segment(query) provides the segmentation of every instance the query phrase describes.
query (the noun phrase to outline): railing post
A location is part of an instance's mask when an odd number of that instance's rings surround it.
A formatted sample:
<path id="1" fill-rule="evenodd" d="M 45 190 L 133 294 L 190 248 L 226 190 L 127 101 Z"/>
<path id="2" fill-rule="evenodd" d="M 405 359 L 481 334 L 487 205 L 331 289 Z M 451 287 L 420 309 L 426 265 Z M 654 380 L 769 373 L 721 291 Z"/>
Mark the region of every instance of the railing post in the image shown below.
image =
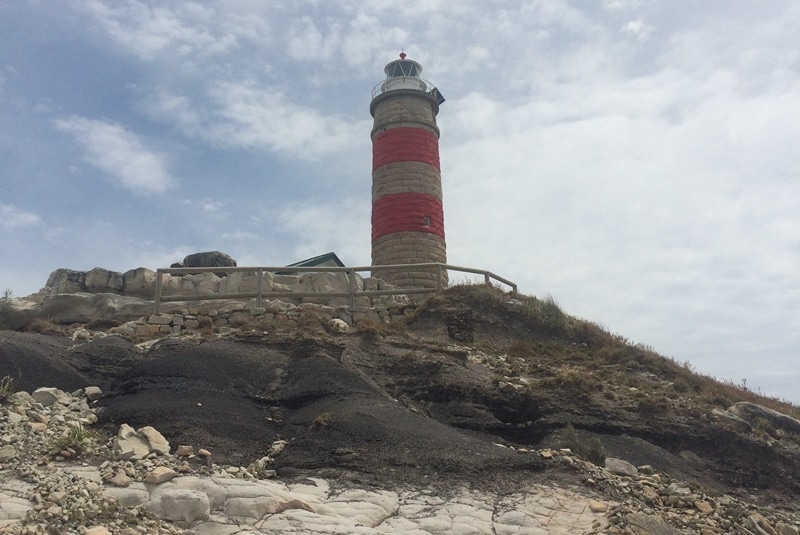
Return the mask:
<path id="1" fill-rule="evenodd" d="M 162 290 L 162 271 L 159 267 L 156 272 L 157 277 L 156 282 L 154 300 L 154 314 L 156 315 L 160 313 L 160 309 Z"/>
<path id="2" fill-rule="evenodd" d="M 349 303 L 351 307 L 354 307 L 355 300 L 356 282 L 355 271 L 351 269 L 347 272 L 350 284 L 350 290 Z"/>
<path id="3" fill-rule="evenodd" d="M 484 272 L 485 282 L 486 285 L 490 285 L 491 284 L 491 280 L 490 276 L 488 272 Z"/>
<path id="4" fill-rule="evenodd" d="M 263 308 L 263 269 L 258 267 L 257 274 L 257 291 L 256 304 L 256 308 Z"/>
<path id="5" fill-rule="evenodd" d="M 443 289 L 442 264 L 440 263 L 438 264 L 437 265 L 437 288 L 440 292 Z"/>

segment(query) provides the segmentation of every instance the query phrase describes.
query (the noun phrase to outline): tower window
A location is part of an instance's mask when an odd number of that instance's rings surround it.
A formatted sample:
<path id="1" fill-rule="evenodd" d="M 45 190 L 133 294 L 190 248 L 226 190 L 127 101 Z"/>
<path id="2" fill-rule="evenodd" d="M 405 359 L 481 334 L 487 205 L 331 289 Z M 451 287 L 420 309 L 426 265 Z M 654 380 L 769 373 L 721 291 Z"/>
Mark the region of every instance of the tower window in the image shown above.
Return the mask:
<path id="1" fill-rule="evenodd" d="M 424 226 L 426 227 L 430 227 L 430 218 L 429 216 L 425 216 L 424 219 Z"/>

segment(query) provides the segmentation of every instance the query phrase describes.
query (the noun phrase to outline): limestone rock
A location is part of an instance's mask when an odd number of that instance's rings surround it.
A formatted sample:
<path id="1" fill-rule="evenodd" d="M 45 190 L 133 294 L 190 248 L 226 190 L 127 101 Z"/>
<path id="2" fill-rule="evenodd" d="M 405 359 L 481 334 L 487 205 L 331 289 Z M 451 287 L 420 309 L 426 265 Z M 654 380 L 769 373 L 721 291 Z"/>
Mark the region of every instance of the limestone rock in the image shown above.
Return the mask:
<path id="1" fill-rule="evenodd" d="M 170 480 L 177 476 L 177 472 L 174 470 L 165 466 L 160 466 L 155 468 L 146 475 L 144 481 L 145 483 L 156 484 L 160 484 Z"/>
<path id="2" fill-rule="evenodd" d="M 638 476 L 638 469 L 632 464 L 626 461 L 617 458 L 607 457 L 605 460 L 605 468 L 610 472 L 617 475 L 633 477 Z"/>
<path id="3" fill-rule="evenodd" d="M 764 406 L 748 402 L 739 402 L 728 408 L 729 412 L 752 423 L 756 419 L 761 418 L 767 421 L 774 427 L 800 435 L 800 421 L 789 416 Z"/>
<path id="4" fill-rule="evenodd" d="M 175 451 L 175 455 L 179 457 L 186 457 L 194 455 L 194 450 L 193 446 L 189 445 L 179 445 Z"/>
<path id="5" fill-rule="evenodd" d="M 240 272 L 234 272 L 221 279 L 219 283 L 219 292 L 223 294 L 252 293 L 257 292 L 258 286 L 258 279 L 256 273 Z M 272 291 L 274 274 L 270 272 L 265 272 L 262 276 L 262 292 L 267 292 Z"/>
<path id="6" fill-rule="evenodd" d="M 58 402 L 69 400 L 69 396 L 64 392 L 56 388 L 48 387 L 43 387 L 35 390 L 32 394 L 33 399 L 38 403 L 46 407 Z"/>
<path id="7" fill-rule="evenodd" d="M 139 429 L 137 433 L 148 441 L 150 454 L 154 452 L 160 455 L 165 455 L 169 453 L 170 447 L 169 443 L 161 433 L 151 426 L 147 426 Z"/>
<path id="8" fill-rule="evenodd" d="M 75 329 L 72 335 L 72 341 L 90 341 L 92 338 L 92 333 L 86 329 L 82 327 Z"/>
<path id="9" fill-rule="evenodd" d="M 336 318 L 329 321 L 329 326 L 332 331 L 337 332 L 349 332 L 349 325 L 344 321 L 340 319 Z"/>
<path id="10" fill-rule="evenodd" d="M 124 279 L 122 273 L 111 271 L 100 267 L 96 267 L 85 274 L 84 281 L 85 291 L 92 293 L 121 293 L 124 288 Z"/>
<path id="11" fill-rule="evenodd" d="M 42 306 L 42 314 L 57 323 L 87 323 L 94 320 L 103 319 L 113 319 L 121 321 L 132 320 L 150 313 L 152 309 L 152 304 L 140 298 L 106 293 L 100 294 L 82 293 L 56 295 L 46 301 Z"/>
<path id="12" fill-rule="evenodd" d="M 608 505 L 605 503 L 597 501 L 590 501 L 589 506 L 591 511 L 597 513 L 602 513 L 608 511 Z"/>
<path id="13" fill-rule="evenodd" d="M 133 484 L 133 479 L 126 474 L 124 470 L 120 470 L 112 477 L 107 481 L 117 487 L 128 487 L 132 482 Z"/>
<path id="14" fill-rule="evenodd" d="M 49 291 L 51 297 L 57 294 L 69 294 L 82 292 L 86 291 L 85 282 L 86 273 L 84 272 L 64 268 L 60 268 L 52 272 L 48 278 L 45 286 Z"/>
<path id="15" fill-rule="evenodd" d="M 628 524 L 626 533 L 633 535 L 681 535 L 681 531 L 666 523 L 661 517 L 648 515 L 638 512 L 629 515 L 626 519 Z"/>
<path id="16" fill-rule="evenodd" d="M 208 495 L 202 491 L 181 489 L 173 489 L 165 492 L 156 498 L 147 503 L 147 508 L 156 515 L 161 518 L 187 526 L 195 521 L 208 519 L 210 514 L 210 504 Z"/>
<path id="17" fill-rule="evenodd" d="M 779 535 L 800 535 L 800 530 L 787 524 L 783 523 L 779 523 L 776 528 Z"/>
<path id="18" fill-rule="evenodd" d="M 758 535 L 778 535 L 778 533 L 767 519 L 757 513 L 752 513 L 745 521 L 745 526 Z"/>
<path id="19" fill-rule="evenodd" d="M 159 432 L 152 427 L 148 426 L 141 428 L 137 431 L 127 424 L 122 424 L 116 437 L 113 449 L 114 455 L 119 459 L 141 459 L 152 453 L 156 453 L 163 456 L 169 452 L 169 443 Z"/>
<path id="20" fill-rule="evenodd" d="M 115 456 L 120 459 L 142 459 L 150 453 L 149 444 L 145 438 L 139 435 L 132 427 L 127 424 L 122 424 L 115 441 L 113 451 Z"/>
<path id="21" fill-rule="evenodd" d="M 748 433 L 752 432 L 752 425 L 745 420 L 728 411 L 717 408 L 712 409 L 712 415 L 728 423 L 732 428 L 741 433 Z"/>
<path id="22" fill-rule="evenodd" d="M 5 463 L 10 461 L 17 457 L 17 451 L 13 445 L 7 445 L 0 448 L 0 463 Z"/>
<path id="23" fill-rule="evenodd" d="M 84 388 L 84 394 L 89 402 L 98 400 L 102 397 L 103 393 L 102 389 L 97 386 L 88 386 Z"/>

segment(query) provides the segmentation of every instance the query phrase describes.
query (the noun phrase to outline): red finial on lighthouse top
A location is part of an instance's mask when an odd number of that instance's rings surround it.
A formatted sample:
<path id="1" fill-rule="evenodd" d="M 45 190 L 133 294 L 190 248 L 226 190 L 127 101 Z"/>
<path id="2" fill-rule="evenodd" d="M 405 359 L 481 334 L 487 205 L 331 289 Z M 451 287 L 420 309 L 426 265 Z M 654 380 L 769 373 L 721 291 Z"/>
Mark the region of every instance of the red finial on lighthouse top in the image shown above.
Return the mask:
<path id="1" fill-rule="evenodd" d="M 401 59 L 402 60 L 406 58 L 406 54 L 405 53 L 401 51 L 400 55 L 399 55 Z"/>

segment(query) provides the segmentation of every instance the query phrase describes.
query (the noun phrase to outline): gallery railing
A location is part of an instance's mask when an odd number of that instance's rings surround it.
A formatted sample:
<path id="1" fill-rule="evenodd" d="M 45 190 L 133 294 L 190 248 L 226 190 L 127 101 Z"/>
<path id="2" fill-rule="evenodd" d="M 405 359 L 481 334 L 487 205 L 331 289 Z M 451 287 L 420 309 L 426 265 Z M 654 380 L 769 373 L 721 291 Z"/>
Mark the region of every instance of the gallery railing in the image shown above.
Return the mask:
<path id="1" fill-rule="evenodd" d="M 443 274 L 444 270 L 483 275 L 485 285 L 496 281 L 510 287 L 513 294 L 517 294 L 517 285 L 512 282 L 489 271 L 438 263 L 413 264 L 349 267 L 316 266 L 312 267 L 287 266 L 271 267 L 214 267 L 192 268 L 161 268 L 157 270 L 154 303 L 154 314 L 160 314 L 161 303 L 181 301 L 204 301 L 228 299 L 256 299 L 256 307 L 261 309 L 265 295 L 270 299 L 314 297 L 324 296 L 329 297 L 348 297 L 350 306 L 354 306 L 356 297 L 362 297 L 420 294 L 440 291 L 445 287 Z M 223 273 L 247 272 L 256 274 L 256 292 L 195 294 L 189 295 L 163 295 L 163 274 L 187 275 L 208 272 Z M 346 273 L 349 281 L 349 290 L 345 292 L 293 292 L 264 290 L 264 273 L 292 274 L 309 272 L 316 273 Z M 437 275 L 437 286 L 432 288 L 400 288 L 385 290 L 358 290 L 355 274 L 361 272 L 378 273 L 383 270 L 409 269 L 410 268 L 435 268 Z"/>

